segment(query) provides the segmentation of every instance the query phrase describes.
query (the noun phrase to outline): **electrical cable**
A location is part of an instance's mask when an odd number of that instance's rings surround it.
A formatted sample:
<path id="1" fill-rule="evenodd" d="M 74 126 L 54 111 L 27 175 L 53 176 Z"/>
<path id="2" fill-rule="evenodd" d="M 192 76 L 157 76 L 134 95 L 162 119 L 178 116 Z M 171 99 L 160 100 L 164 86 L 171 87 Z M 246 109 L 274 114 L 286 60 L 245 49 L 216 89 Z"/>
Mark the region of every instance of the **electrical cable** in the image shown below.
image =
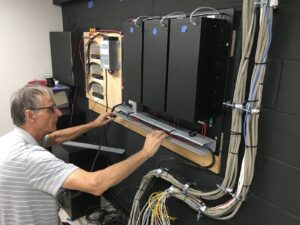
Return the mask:
<path id="1" fill-rule="evenodd" d="M 115 110 L 116 108 L 117 107 L 124 104 L 125 103 L 120 103 L 115 105 L 114 105 L 111 110 L 112 114 Z M 110 126 L 112 122 L 109 123 L 105 125 L 105 129 L 106 133 L 107 133 Z"/>
<path id="2" fill-rule="evenodd" d="M 175 12 L 168 14 L 165 16 L 164 15 L 160 21 L 160 25 L 164 27 L 165 26 L 164 21 L 165 19 L 176 18 L 183 18 L 187 16 L 187 14 L 183 12 Z"/>
<path id="3" fill-rule="evenodd" d="M 193 17 L 198 16 L 203 16 L 214 15 L 218 15 L 222 14 L 216 9 L 211 7 L 200 7 L 198 8 L 197 8 L 191 13 L 189 18 L 191 23 L 194 25 L 198 25 L 197 24 L 193 19 Z M 196 11 L 197 13 L 198 11 L 202 11 L 204 12 L 195 15 Z"/>
<path id="4" fill-rule="evenodd" d="M 140 27 L 139 20 L 142 19 L 142 22 L 148 19 L 150 17 L 148 16 L 140 16 L 136 18 L 131 21 L 133 22 L 135 26 L 139 28 Z"/>
<path id="5" fill-rule="evenodd" d="M 69 126 L 71 127 L 73 123 L 73 118 L 75 111 L 76 100 L 77 96 L 78 86 L 76 86 L 75 91 L 73 97 L 73 99 L 71 103 L 71 110 L 70 121 Z"/>

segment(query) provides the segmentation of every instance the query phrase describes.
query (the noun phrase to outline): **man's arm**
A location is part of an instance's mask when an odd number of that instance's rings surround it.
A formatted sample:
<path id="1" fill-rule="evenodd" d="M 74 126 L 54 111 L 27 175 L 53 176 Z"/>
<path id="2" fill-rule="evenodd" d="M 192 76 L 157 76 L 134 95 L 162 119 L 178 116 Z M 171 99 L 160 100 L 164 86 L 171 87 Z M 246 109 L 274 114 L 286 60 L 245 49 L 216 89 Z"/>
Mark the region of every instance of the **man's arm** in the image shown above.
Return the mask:
<path id="1" fill-rule="evenodd" d="M 44 143 L 44 147 L 50 147 L 54 145 L 62 143 L 73 139 L 95 128 L 102 126 L 106 124 L 112 120 L 113 119 L 108 117 L 112 114 L 110 112 L 106 112 L 99 116 L 93 121 L 89 122 L 89 123 L 72 127 L 55 131 L 50 134 L 47 135 L 47 139 L 45 145 Z"/>
<path id="2" fill-rule="evenodd" d="M 166 134 L 161 131 L 153 131 L 147 135 L 144 145 L 141 151 L 138 152 L 125 160 L 108 167 L 102 170 L 99 170 L 95 172 L 88 172 L 84 170 L 80 169 L 75 170 L 71 175 L 67 177 L 63 184 L 63 187 L 66 188 L 85 192 L 93 194 L 98 196 L 100 195 L 109 188 L 117 184 L 123 180 L 127 177 L 143 163 L 149 158 L 155 154 L 163 140 L 166 138 Z"/>

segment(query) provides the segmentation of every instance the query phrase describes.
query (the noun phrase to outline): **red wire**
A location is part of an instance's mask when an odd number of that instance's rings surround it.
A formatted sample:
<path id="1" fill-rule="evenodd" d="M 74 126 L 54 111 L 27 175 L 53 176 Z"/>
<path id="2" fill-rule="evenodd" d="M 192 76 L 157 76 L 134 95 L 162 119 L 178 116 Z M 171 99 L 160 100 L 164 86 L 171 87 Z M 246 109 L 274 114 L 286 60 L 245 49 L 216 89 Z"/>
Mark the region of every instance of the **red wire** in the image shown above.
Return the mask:
<path id="1" fill-rule="evenodd" d="M 47 86 L 47 81 L 45 80 L 31 80 L 33 81 L 29 81 L 28 84 L 38 85 Z"/>
<path id="2" fill-rule="evenodd" d="M 207 130 L 207 124 L 208 123 L 204 122 L 204 136 L 206 136 Z"/>
<path id="3" fill-rule="evenodd" d="M 123 32 L 115 30 L 98 30 L 94 31 L 91 32 L 97 32 L 110 33 L 116 33 L 122 35 L 123 35 Z"/>
<path id="4" fill-rule="evenodd" d="M 85 66 L 82 55 L 80 49 L 83 42 L 83 39 L 81 39 L 81 41 L 79 43 L 78 48 L 79 54 L 83 69 L 85 72 Z"/>

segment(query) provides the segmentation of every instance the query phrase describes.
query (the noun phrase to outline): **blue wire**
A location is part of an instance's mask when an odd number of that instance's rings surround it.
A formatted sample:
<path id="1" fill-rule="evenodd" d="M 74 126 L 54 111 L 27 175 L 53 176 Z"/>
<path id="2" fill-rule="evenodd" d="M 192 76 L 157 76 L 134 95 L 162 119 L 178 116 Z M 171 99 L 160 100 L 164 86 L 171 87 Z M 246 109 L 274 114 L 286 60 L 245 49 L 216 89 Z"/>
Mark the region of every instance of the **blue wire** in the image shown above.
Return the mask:
<path id="1" fill-rule="evenodd" d="M 150 214 L 150 210 L 149 210 L 146 215 L 146 217 L 142 223 L 143 225 L 148 223 L 149 218 Z"/>
<path id="2" fill-rule="evenodd" d="M 265 62 L 272 40 L 272 25 L 270 19 L 270 15 L 269 10 L 270 10 L 268 6 L 266 6 L 267 21 L 269 34 L 269 39 L 267 48 L 266 48 L 262 58 L 260 61 L 260 62 L 261 63 Z M 259 66 L 255 75 L 255 79 L 252 86 L 249 98 L 249 111 L 252 109 L 253 104 L 252 100 L 253 100 L 254 91 L 262 66 L 263 65 L 259 64 Z M 248 111 L 247 111 L 244 118 L 243 128 L 244 142 L 246 146 L 246 132 L 247 118 L 249 113 Z"/>

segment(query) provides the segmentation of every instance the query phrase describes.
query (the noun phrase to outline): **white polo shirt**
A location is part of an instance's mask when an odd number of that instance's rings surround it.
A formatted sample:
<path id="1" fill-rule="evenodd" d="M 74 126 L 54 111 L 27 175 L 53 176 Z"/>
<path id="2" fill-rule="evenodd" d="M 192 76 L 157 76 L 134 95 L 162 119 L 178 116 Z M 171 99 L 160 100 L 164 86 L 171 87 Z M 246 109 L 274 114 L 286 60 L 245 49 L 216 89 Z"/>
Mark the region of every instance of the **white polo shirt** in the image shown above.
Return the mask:
<path id="1" fill-rule="evenodd" d="M 57 211 L 56 194 L 66 178 L 79 167 L 65 162 L 59 159 L 42 147 L 37 142 L 31 135 L 22 129 L 17 127 L 14 130 L 0 138 L 0 224 L 7 225 L 57 225 L 59 222 Z"/>

